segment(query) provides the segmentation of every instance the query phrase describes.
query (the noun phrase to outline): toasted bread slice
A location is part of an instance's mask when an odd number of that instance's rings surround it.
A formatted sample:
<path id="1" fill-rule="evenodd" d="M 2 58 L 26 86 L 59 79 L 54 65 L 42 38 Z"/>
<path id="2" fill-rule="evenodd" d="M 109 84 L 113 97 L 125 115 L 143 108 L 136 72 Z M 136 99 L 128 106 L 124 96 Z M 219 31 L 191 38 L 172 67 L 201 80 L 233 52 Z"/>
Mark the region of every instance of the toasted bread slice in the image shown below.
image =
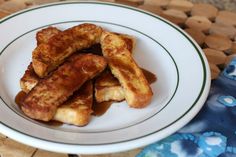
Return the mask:
<path id="1" fill-rule="evenodd" d="M 106 70 L 99 76 L 98 77 L 95 82 L 95 97 L 97 102 L 112 101 L 121 101 L 125 99 L 124 94 L 123 88 L 121 86 L 119 82 L 110 71 L 111 70 Z M 116 34 L 119 36 L 124 40 L 128 50 L 132 53 L 134 48 L 136 44 L 136 39 L 132 36 L 126 34 L 116 33 L 114 34 Z"/>
<path id="2" fill-rule="evenodd" d="M 51 120 L 56 112 L 57 108 L 61 105 L 77 90 L 88 80 L 92 78 L 105 69 L 106 65 L 106 61 L 103 57 L 91 54 L 82 54 L 78 55 L 74 55 L 72 59 L 65 63 L 61 66 L 54 72 L 48 77 L 40 81 L 28 94 L 22 103 L 22 111 L 28 116 L 34 119 L 42 120 L 43 121 L 47 121 Z"/>
<path id="3" fill-rule="evenodd" d="M 28 65 L 27 69 L 24 74 L 22 78 L 20 80 L 20 86 L 22 90 L 26 93 L 28 93 L 38 82 L 40 78 L 37 75 L 34 71 L 32 64 L 31 62 L 30 65 Z M 62 32 L 61 31 L 54 27 L 48 27 L 44 29 L 43 29 L 38 32 L 37 31 L 36 37 L 37 45 L 44 43 L 48 43 L 49 39 L 60 32 Z"/>
<path id="4" fill-rule="evenodd" d="M 37 75 L 42 78 L 48 75 L 48 73 L 54 70 L 61 64 L 65 61 L 65 59 L 71 55 L 78 50 L 85 49 L 83 48 L 88 48 L 92 45 L 99 43 L 101 34 L 102 32 L 102 28 L 97 26 L 93 24 L 80 24 L 82 25 L 75 26 L 64 31 L 58 33 L 50 38 L 48 42 L 39 44 L 34 50 L 32 56 L 32 61 L 34 70 Z"/>
<path id="5" fill-rule="evenodd" d="M 91 80 L 89 80 L 77 91 L 73 94 L 73 96 L 66 101 L 63 105 L 59 106 L 53 118 L 53 120 L 59 121 L 64 123 L 71 124 L 78 126 L 83 126 L 88 124 L 89 123 L 92 111 L 93 95 L 93 85 Z"/>
<path id="6" fill-rule="evenodd" d="M 101 102 L 114 100 L 112 101 L 120 101 L 124 100 L 124 93 L 123 89 L 120 84 L 118 80 L 113 76 L 109 70 L 106 70 L 96 79 L 95 84 L 95 95 L 96 101 L 100 103 Z"/>
<path id="7" fill-rule="evenodd" d="M 148 105 L 150 102 L 153 94 L 151 88 L 142 71 L 137 64 L 133 58 L 131 53 L 128 49 L 126 44 L 124 40 L 116 34 L 104 31 L 102 34 L 101 39 L 101 45 L 103 54 L 107 60 L 112 73 L 119 81 L 124 90 L 125 98 L 127 102 L 130 107 L 138 108 L 142 108 Z"/>

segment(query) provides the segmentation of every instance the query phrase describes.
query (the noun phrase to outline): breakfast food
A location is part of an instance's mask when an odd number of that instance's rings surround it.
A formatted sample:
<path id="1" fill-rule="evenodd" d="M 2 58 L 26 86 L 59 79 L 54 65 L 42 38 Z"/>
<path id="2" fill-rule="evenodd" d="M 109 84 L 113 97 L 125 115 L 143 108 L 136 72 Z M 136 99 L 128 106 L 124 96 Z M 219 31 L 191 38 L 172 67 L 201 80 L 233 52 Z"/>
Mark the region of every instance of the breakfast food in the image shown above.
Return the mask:
<path id="1" fill-rule="evenodd" d="M 153 82 L 148 76 L 149 72 L 144 70 L 139 67 L 132 57 L 132 53 L 136 43 L 134 37 L 129 35 L 104 31 L 101 27 L 91 24 L 85 23 L 62 31 L 55 27 L 50 27 L 40 30 L 36 35 L 37 47 L 33 50 L 32 57 L 32 61 L 28 67 L 20 81 L 20 85 L 25 97 L 19 99 L 19 106 L 28 117 L 45 122 L 53 120 L 78 126 L 83 126 L 88 124 L 91 118 L 91 114 L 98 115 L 97 109 L 104 105 L 107 110 L 112 102 L 116 102 L 126 100 L 130 107 L 139 108 L 145 107 L 151 100 L 152 92 L 149 84 Z M 155 75 L 150 73 L 155 82 L 156 79 Z"/>
<path id="2" fill-rule="evenodd" d="M 92 79 L 96 75 L 104 70 L 106 66 L 106 61 L 103 57 L 91 54 L 81 54 L 73 56 L 71 60 L 65 63 L 61 66 L 50 76 L 40 81 L 28 94 L 22 103 L 22 111 L 28 116 L 32 118 L 44 121 L 48 121 L 52 119 L 55 113 L 58 106 L 63 104 L 66 100 L 88 80 Z"/>
<path id="3" fill-rule="evenodd" d="M 33 67 L 31 62 L 30 65 L 28 65 L 27 69 L 24 74 L 22 78 L 20 80 L 20 86 L 23 92 L 27 93 L 39 82 L 40 78 L 35 72 Z M 38 32 L 37 31 L 36 37 L 37 45 L 41 44 L 42 43 L 48 43 L 49 39 L 60 32 L 60 30 L 54 27 L 47 27 Z M 126 42 L 127 48 L 128 48 L 130 52 L 132 52 L 135 46 L 136 42 L 135 43 L 135 38 L 129 35 L 123 34 L 117 34 Z M 88 49 L 85 49 L 78 52 L 85 53 L 91 53 L 95 54 L 102 55 L 101 49 L 99 44 L 95 44 L 97 45 L 94 45 Z M 114 80 L 115 79 L 113 75 L 110 75 L 109 77 Z M 111 100 L 116 100 L 116 98 L 112 99 L 111 97 Z M 111 88 L 112 88 L 112 86 L 108 86 Z M 107 80 L 108 82 L 111 80 Z M 103 82 L 105 81 L 104 79 Z M 107 86 L 106 88 L 108 88 Z"/>
<path id="4" fill-rule="evenodd" d="M 92 111 L 91 106 L 92 108 L 93 98 L 93 85 L 91 80 L 89 80 L 82 86 L 80 90 L 76 91 L 68 100 L 58 107 L 54 116 L 53 119 L 54 120 L 61 122 L 78 126 L 83 126 L 89 123 Z M 36 85 L 40 80 L 40 78 L 35 74 L 33 69 L 32 64 L 30 64 L 24 74 L 20 81 L 21 88 L 23 92 L 27 94 L 32 88 L 36 86 Z"/>
<path id="5" fill-rule="evenodd" d="M 125 98 L 127 102 L 130 107 L 138 108 L 142 108 L 148 105 L 150 102 L 153 94 L 151 88 L 142 71 L 134 60 L 130 51 L 128 50 L 124 40 L 117 35 L 116 34 L 105 31 L 102 33 L 101 40 L 101 45 L 103 54 L 107 61 L 112 73 L 119 81 L 124 91 Z"/>
<path id="6" fill-rule="evenodd" d="M 102 28 L 97 26 L 93 24 L 80 24 L 82 25 L 75 26 L 64 31 L 58 33 L 50 38 L 48 42 L 39 44 L 34 50 L 32 56 L 32 64 L 35 72 L 38 76 L 42 78 L 48 75 L 48 73 L 54 70 L 61 64 L 65 61 L 65 59 L 75 52 L 82 49 L 87 48 L 88 48 L 94 44 L 99 43 L 101 34 L 102 32 Z"/>

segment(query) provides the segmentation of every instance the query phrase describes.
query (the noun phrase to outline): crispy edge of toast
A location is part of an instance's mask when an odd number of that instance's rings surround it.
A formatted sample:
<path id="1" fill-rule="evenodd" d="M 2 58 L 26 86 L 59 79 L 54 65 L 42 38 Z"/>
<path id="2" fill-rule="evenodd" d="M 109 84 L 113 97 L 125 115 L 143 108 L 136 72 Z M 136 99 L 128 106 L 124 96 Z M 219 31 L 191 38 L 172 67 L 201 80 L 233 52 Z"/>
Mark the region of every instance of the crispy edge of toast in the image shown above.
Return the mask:
<path id="1" fill-rule="evenodd" d="M 138 108 L 142 108 L 146 106 L 150 103 L 153 93 L 151 88 L 142 71 L 137 64 L 133 58 L 125 43 L 125 42 L 122 38 L 115 34 L 110 32 L 104 31 L 101 37 L 101 43 L 103 54 L 106 57 L 107 61 L 112 73 L 119 81 L 124 90 L 125 96 L 125 98 L 127 102 L 130 107 Z"/>

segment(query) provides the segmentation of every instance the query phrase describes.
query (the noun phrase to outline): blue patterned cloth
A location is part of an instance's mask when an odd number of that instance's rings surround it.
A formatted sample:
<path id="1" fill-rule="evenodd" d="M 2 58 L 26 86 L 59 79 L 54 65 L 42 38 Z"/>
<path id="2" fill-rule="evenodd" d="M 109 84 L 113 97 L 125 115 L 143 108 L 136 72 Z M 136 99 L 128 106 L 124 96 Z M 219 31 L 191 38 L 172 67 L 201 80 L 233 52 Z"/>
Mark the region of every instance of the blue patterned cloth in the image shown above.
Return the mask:
<path id="1" fill-rule="evenodd" d="M 202 109 L 194 119 L 188 124 L 183 128 L 176 133 L 158 142 L 152 144 L 144 148 L 136 157 L 236 157 L 236 90 L 236 57 L 230 63 L 224 70 L 216 80 L 212 81 L 210 92 L 207 100 L 204 105 Z"/>

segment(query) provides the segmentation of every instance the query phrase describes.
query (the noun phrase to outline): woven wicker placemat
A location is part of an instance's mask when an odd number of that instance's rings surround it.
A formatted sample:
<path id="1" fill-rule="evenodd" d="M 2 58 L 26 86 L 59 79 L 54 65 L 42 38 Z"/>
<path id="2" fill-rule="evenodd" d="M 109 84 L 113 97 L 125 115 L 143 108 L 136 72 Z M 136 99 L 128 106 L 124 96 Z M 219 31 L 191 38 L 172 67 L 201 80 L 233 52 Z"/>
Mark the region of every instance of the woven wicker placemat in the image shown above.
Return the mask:
<path id="1" fill-rule="evenodd" d="M 236 55 L 236 13 L 219 9 L 212 5 L 201 3 L 195 3 L 185 0 L 102 0 L 105 1 L 126 4 L 146 10 L 163 17 L 171 21 L 176 24 L 192 36 L 201 47 L 205 53 L 209 63 L 213 79 L 217 78 L 220 72 L 230 60 L 234 56 Z M 77 156 L 75 155 L 59 154 L 41 150 L 18 143 L 0 134 L 0 157 L 58 157 Z M 17 11 L 37 5 L 60 1 L 61 0 L 0 0 L 0 19 Z M 142 149 L 136 149 L 131 151 L 121 153 L 102 155 L 79 155 L 82 157 L 134 157 Z"/>

